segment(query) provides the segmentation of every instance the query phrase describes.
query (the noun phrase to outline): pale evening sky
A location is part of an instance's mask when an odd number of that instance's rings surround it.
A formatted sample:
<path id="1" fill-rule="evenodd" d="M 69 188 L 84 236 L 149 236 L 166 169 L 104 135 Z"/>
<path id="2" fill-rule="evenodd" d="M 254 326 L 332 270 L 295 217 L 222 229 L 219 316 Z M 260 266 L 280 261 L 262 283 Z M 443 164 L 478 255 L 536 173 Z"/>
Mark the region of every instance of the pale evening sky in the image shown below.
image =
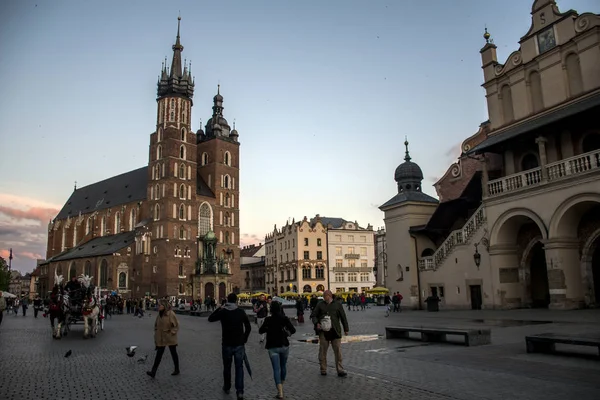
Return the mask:
<path id="1" fill-rule="evenodd" d="M 0 255 L 6 258 L 10 246 L 14 252 L 13 268 L 31 272 L 37 258 L 45 258 L 47 225 L 71 194 L 75 180 L 79 187 L 147 165 L 149 136 L 155 130 L 156 82 L 165 55 L 170 61 L 180 10 L 183 57 L 191 61 L 196 83 L 192 116 L 194 131 L 209 118 L 216 87 L 220 82 L 228 122 L 235 120 L 241 143 L 240 209 L 241 244 L 264 242 L 264 235 L 291 218 L 317 215 L 357 220 L 362 225 L 383 226 L 383 213 L 377 208 L 398 192 L 392 175 L 404 156 L 403 138 L 408 135 L 411 155 L 425 173 L 424 191 L 435 197 L 434 183 L 457 157 L 460 142 L 473 134 L 487 117 L 479 50 L 484 45 L 483 30 L 486 24 L 495 42 L 501 63 L 518 47 L 518 40 L 529 29 L 532 0 L 481 1 L 477 0 L 363 1 L 345 0 L 273 1 L 105 1 L 99 2 L 24 0 L 0 2 L 0 122 L 0 172 Z M 560 11 L 599 12 L 598 0 L 558 0 Z"/>

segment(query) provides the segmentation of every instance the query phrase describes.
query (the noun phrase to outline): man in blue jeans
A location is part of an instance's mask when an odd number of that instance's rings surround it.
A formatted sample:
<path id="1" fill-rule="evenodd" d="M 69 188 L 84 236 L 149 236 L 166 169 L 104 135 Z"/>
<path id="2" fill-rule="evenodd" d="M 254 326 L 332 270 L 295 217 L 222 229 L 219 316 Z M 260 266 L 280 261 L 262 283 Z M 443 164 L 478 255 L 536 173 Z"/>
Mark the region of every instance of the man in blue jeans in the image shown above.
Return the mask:
<path id="1" fill-rule="evenodd" d="M 244 365 L 243 361 L 245 353 L 245 346 L 251 331 L 251 325 L 245 311 L 237 307 L 237 298 L 236 294 L 232 293 L 227 296 L 227 301 L 224 305 L 220 306 L 209 316 L 208 321 L 211 322 L 221 321 L 222 329 L 222 342 L 223 372 L 224 379 L 223 390 L 228 395 L 231 387 L 231 374 L 232 358 L 235 364 L 235 387 L 238 400 L 243 400 L 244 384 Z"/>

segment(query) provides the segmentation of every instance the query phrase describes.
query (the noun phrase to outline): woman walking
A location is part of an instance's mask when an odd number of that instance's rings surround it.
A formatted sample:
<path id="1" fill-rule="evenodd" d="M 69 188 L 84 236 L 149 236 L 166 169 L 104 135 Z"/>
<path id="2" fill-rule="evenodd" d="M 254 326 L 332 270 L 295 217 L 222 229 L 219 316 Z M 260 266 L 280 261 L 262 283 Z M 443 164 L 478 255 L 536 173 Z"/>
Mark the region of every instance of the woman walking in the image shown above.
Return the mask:
<path id="1" fill-rule="evenodd" d="M 285 381 L 287 373 L 287 361 L 289 353 L 289 342 L 288 337 L 296 332 L 288 317 L 283 314 L 281 302 L 271 302 L 271 315 L 265 319 L 264 324 L 259 328 L 259 333 L 266 333 L 266 345 L 272 365 L 277 392 L 276 398 L 283 399 L 283 385 Z"/>
<path id="2" fill-rule="evenodd" d="M 178 321 L 175 314 L 171 309 L 169 301 L 164 299 L 159 301 L 158 315 L 157 315 L 155 323 L 155 338 L 156 354 L 153 367 L 151 371 L 147 371 L 148 375 L 154 378 L 165 350 L 165 347 L 168 346 L 174 363 L 174 372 L 170 375 L 179 375 L 179 361 L 176 348 L 177 344 L 177 335 L 179 327 Z"/>

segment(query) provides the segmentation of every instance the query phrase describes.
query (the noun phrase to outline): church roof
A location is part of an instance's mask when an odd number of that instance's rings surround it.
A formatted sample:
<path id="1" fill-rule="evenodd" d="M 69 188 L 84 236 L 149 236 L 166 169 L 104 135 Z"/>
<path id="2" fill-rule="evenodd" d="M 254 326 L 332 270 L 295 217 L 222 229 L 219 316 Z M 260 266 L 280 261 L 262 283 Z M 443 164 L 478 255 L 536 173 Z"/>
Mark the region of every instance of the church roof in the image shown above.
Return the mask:
<path id="1" fill-rule="evenodd" d="M 52 262 L 63 261 L 81 258 L 93 257 L 105 255 L 110 255 L 125 247 L 133 244 L 135 239 L 135 231 L 128 231 L 130 232 L 121 233 L 114 235 L 104 236 L 95 238 L 87 242 L 80 246 L 75 247 L 47 261 Z"/>
<path id="2" fill-rule="evenodd" d="M 416 202 L 436 204 L 440 202 L 436 199 L 422 192 L 418 191 L 401 191 L 391 199 L 379 207 L 380 210 L 391 206 L 400 204 L 406 202 Z"/>
<path id="3" fill-rule="evenodd" d="M 65 204 L 56 217 L 56 219 L 63 219 L 78 216 L 80 212 L 84 214 L 136 201 L 141 201 L 146 200 L 147 196 L 148 172 L 147 166 L 109 178 L 75 190 Z M 198 174 L 197 181 L 197 195 L 215 198 L 215 195 L 202 178 Z"/>
<path id="4" fill-rule="evenodd" d="M 75 217 L 80 213 L 84 214 L 96 211 L 135 201 L 145 200 L 147 195 L 148 167 L 147 166 L 118 175 L 107 179 L 75 190 L 57 215 L 56 219 L 64 219 L 68 217 Z"/>

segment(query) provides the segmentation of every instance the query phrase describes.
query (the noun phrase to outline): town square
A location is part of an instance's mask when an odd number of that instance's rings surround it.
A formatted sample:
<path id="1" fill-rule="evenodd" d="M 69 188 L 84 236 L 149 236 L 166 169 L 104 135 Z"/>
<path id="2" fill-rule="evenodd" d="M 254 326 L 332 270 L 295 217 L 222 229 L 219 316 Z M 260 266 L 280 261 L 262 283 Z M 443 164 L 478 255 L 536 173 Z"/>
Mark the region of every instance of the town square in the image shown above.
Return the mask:
<path id="1" fill-rule="evenodd" d="M 3 180 L 0 192 L 0 398 L 310 399 L 314 397 L 404 399 L 600 399 L 600 86 L 600 9 L 594 0 L 512 0 L 503 5 L 478 2 L 365 2 L 359 0 L 320 2 L 148 2 L 138 9 L 135 2 L 95 4 L 25 1 L 4 3 L 0 18 L 5 98 L 0 107 Z"/>

